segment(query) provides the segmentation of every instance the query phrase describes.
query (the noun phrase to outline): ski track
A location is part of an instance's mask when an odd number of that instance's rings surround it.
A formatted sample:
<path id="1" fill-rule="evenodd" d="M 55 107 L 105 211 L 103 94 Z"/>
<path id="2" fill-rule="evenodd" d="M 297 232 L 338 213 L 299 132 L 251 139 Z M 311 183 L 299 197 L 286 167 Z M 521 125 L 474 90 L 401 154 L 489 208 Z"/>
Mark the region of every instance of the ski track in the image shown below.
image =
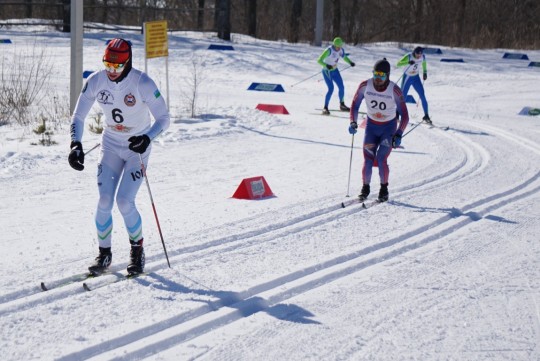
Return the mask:
<path id="1" fill-rule="evenodd" d="M 171 348 L 253 314 L 268 309 L 293 297 L 307 292 L 374 265 L 389 261 L 430 244 L 456 232 L 481 219 L 493 211 L 524 199 L 540 191 L 540 171 L 518 184 L 514 184 L 503 191 L 474 200 L 425 224 L 410 229 L 395 237 L 313 265 L 254 286 L 238 294 L 237 298 L 212 302 L 112 339 L 63 356 L 59 360 L 102 358 L 117 360 L 141 359 Z M 233 229 L 240 229 L 257 221 L 267 226 L 262 227 L 250 227 L 251 231 L 239 232 L 222 236 L 224 224 L 191 237 L 203 241 L 196 245 L 169 251 L 170 260 L 185 263 L 264 243 L 307 230 L 367 211 L 358 204 L 342 209 L 337 201 L 339 194 L 312 201 L 302 203 L 297 209 L 314 209 L 310 212 L 298 214 L 291 219 L 275 220 L 275 215 L 268 216 L 268 222 L 261 222 L 261 216 L 250 217 L 235 223 Z M 490 155 L 484 148 L 465 136 L 456 132 L 433 129 L 439 136 L 448 138 L 458 147 L 461 154 L 460 160 L 439 173 L 400 188 L 393 193 L 394 200 L 415 192 L 427 192 L 482 173 L 489 163 Z M 39 287 L 23 289 L 0 297 L 0 316 L 21 311 L 44 304 L 67 298 L 85 292 L 78 282 L 42 293 Z M 517 146 L 523 147 L 540 156 L 540 147 L 533 142 L 504 130 L 483 124 L 482 128 Z M 110 274 L 86 281 L 92 289 L 103 287 L 123 279 L 121 274 L 114 271 Z M 158 272 L 166 268 L 166 263 L 156 257 L 147 259 L 147 278 L 160 279 Z M 51 280 L 50 287 L 66 282 L 67 278 Z M 425 300 L 429 302 L 449 302 L 442 300 Z M 540 323 L 540 314 L 537 314 L 537 328 Z M 463 250 L 462 258 L 471 250 Z M 390 204 L 400 202 L 390 200 Z"/>
<path id="2" fill-rule="evenodd" d="M 263 242 L 267 242 L 291 233 L 298 233 L 318 225 L 331 222 L 342 217 L 354 214 L 364 209 L 356 207 L 349 207 L 341 212 L 334 212 L 341 209 L 337 200 L 340 196 L 336 194 L 316 201 L 308 202 L 315 211 L 277 222 L 273 214 L 267 222 L 261 222 L 261 216 L 257 215 L 235 223 L 234 227 L 241 228 L 251 228 L 252 230 L 223 237 L 213 238 L 214 233 L 222 234 L 224 228 L 230 228 L 231 224 L 222 225 L 204 233 L 210 235 L 199 241 L 197 245 L 169 251 L 169 260 L 175 260 L 177 256 L 184 257 L 191 254 L 191 258 L 182 259 L 182 263 L 202 257 L 198 252 L 202 251 L 212 255 L 218 252 L 229 251 Z M 477 160 L 463 136 L 459 144 L 463 152 L 463 156 L 460 161 L 451 168 L 415 183 L 396 189 L 396 195 L 404 194 L 408 192 L 418 192 L 420 187 L 424 190 L 437 189 L 442 182 L 446 184 L 465 177 L 480 169 L 481 160 Z M 45 303 L 64 298 L 78 292 L 76 286 L 74 292 L 61 292 L 54 298 L 43 298 L 42 303 L 38 295 L 43 292 L 39 286 L 16 291 L 12 293 L 0 296 L 0 315 L 36 306 Z M 120 263 L 113 268 L 111 274 L 104 275 L 96 279 L 87 281 L 91 288 L 96 289 L 124 278 L 120 272 L 128 264 Z M 165 268 L 162 256 L 147 257 L 147 271 L 152 272 Z M 55 280 L 49 280 L 46 284 L 51 292 L 57 286 L 68 282 L 71 276 Z M 258 223 L 269 224 L 260 228 L 244 226 L 238 227 L 238 223 L 249 224 L 256 220 Z M 22 298 L 30 298 L 26 301 L 14 302 Z M 306 203 L 302 203 L 301 209 L 306 209 Z M 200 239 L 202 234 L 191 235 Z M 280 214 L 289 214 L 292 212 L 276 212 Z M 71 290 L 73 284 L 64 288 Z M 272 233 L 277 231 L 282 231 L 276 235 Z M 261 236 L 265 238 L 254 239 Z M 472 163 L 470 159 L 476 159 Z"/>

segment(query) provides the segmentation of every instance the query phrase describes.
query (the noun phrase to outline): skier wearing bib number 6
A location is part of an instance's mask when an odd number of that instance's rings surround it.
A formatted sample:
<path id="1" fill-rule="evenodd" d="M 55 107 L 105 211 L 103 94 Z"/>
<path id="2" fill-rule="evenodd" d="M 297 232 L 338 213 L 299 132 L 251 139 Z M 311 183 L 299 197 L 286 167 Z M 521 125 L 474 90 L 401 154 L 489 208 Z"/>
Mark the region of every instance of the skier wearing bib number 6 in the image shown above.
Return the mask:
<path id="1" fill-rule="evenodd" d="M 365 100 L 367 109 L 367 119 L 364 137 L 363 148 L 364 162 L 362 172 L 363 185 L 359 197 L 360 201 L 364 201 L 370 193 L 370 186 L 372 175 L 372 169 L 376 160 L 378 164 L 380 183 L 378 201 L 383 202 L 388 200 L 389 167 L 387 161 L 392 149 L 400 145 L 403 132 L 406 128 L 409 120 L 408 112 L 403 95 L 399 86 L 389 80 L 391 66 L 385 58 L 376 62 L 373 69 L 373 77 L 362 82 L 359 86 L 354 96 L 351 108 L 350 117 L 349 133 L 354 135 L 357 131 L 358 126 L 357 122 L 360 104 Z"/>
<path id="2" fill-rule="evenodd" d="M 124 222 L 131 246 L 130 259 L 127 269 L 128 274 L 143 273 L 145 260 L 143 244 L 142 220 L 135 204 L 136 195 L 144 180 L 141 159 L 146 170 L 151 150 L 151 142 L 170 126 L 170 117 L 167 106 L 154 81 L 146 74 L 132 67 L 132 51 L 130 42 L 120 38 L 110 40 L 102 58 L 104 69 L 90 75 L 79 96 L 72 118 L 70 131 L 71 142 L 68 160 L 71 167 L 82 172 L 84 168 L 84 154 L 82 140 L 85 119 L 96 101 L 100 107 L 105 119 L 102 136 L 100 158 L 97 171 L 97 181 L 99 196 L 95 218 L 99 248 L 99 253 L 92 265 L 88 268 L 91 274 L 98 275 L 106 271 L 112 261 L 111 238 L 113 227 L 112 210 L 115 200 Z M 149 113 L 154 117 L 153 125 Z"/>

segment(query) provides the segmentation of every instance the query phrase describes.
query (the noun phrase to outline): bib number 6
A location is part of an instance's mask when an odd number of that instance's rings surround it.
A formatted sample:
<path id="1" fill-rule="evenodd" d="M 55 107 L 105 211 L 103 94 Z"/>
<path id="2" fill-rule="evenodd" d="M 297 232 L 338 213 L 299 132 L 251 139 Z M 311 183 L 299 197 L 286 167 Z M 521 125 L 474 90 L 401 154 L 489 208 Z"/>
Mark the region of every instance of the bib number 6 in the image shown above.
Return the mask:
<path id="1" fill-rule="evenodd" d="M 124 120 L 121 109 L 115 108 L 112 111 L 112 119 L 117 123 L 122 123 Z"/>

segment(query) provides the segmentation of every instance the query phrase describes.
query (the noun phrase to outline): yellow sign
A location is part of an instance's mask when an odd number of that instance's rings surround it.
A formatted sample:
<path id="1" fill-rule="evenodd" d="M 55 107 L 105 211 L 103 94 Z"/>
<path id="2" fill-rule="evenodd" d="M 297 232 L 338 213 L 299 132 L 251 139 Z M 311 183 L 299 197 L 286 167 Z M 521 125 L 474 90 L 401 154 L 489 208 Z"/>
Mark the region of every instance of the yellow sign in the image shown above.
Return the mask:
<path id="1" fill-rule="evenodd" d="M 144 23 L 145 43 L 146 58 L 152 58 L 168 56 L 168 46 L 167 25 L 167 21 L 163 20 L 164 21 L 153 21 Z"/>

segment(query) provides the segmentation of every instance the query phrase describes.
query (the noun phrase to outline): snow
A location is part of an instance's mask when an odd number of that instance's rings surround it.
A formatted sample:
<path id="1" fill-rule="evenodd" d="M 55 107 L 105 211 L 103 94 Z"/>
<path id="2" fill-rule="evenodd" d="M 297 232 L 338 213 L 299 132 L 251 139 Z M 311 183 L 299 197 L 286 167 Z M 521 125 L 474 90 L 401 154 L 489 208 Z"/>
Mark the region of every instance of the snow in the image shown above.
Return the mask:
<path id="1" fill-rule="evenodd" d="M 73 171 L 68 165 L 69 129 L 67 121 L 52 136 L 58 144 L 48 147 L 36 146 L 37 136 L 17 126 L 0 125 L 0 224 L 2 232 L 2 261 L 0 265 L 0 315 L 2 360 L 539 360 L 540 356 L 540 117 L 517 115 L 524 106 L 539 107 L 540 72 L 526 61 L 501 59 L 507 49 L 477 50 L 441 47 L 443 55 L 427 55 L 429 76 L 425 86 L 434 125 L 451 127 L 446 131 L 421 125 L 403 138 L 403 147 L 390 154 L 390 202 L 365 209 L 356 204 L 342 209 L 340 203 L 357 195 L 361 189 L 362 129 L 351 142 L 346 113 L 333 112 L 337 117 L 318 116 L 327 89 L 319 75 L 292 86 L 319 71 L 316 61 L 323 48 L 308 45 L 265 41 L 233 34 L 234 51 L 210 51 L 207 46 L 221 42 L 212 33 L 176 32 L 170 35 L 169 81 L 172 125 L 154 146 L 147 174 L 170 260 L 168 269 L 147 188 L 143 185 L 136 201 L 143 216 L 148 276 L 127 280 L 121 279 L 128 262 L 129 244 L 120 214 L 114 209 L 112 274 L 87 281 L 92 291 L 85 291 L 80 282 L 42 292 L 40 281 L 52 287 L 70 276 L 83 273 L 98 253 L 93 218 L 97 200 L 95 180 L 98 150 L 87 155 L 84 172 Z M 52 80 L 49 93 L 68 96 L 70 43 L 69 34 L 32 32 L 32 26 L 2 31 L 14 44 L 0 44 L 4 60 L 25 47 L 43 47 L 51 58 Z M 394 65 L 405 51 L 393 42 L 344 47 L 358 66 L 343 72 L 348 104 L 360 82 L 368 77 L 375 61 L 384 56 Z M 276 196 L 260 200 L 239 200 L 231 198 L 242 179 L 263 175 Z M 119 34 L 91 32 L 84 37 L 84 70 L 98 70 L 105 41 Z M 204 75 L 198 97 L 200 118 L 190 118 L 184 104 L 193 68 Z M 167 94 L 164 59 L 151 59 L 147 71 Z M 141 34 L 124 33 L 134 44 L 134 67 L 144 70 Z M 247 91 L 252 82 L 282 84 L 285 93 Z M 259 103 L 284 105 L 291 115 L 274 115 L 254 109 Z M 86 150 L 99 143 L 99 136 L 86 131 L 82 142 Z M 409 103 L 412 124 L 421 120 L 423 110 Z M 378 193 L 378 175 L 374 170 L 371 199 Z M 441 58 L 463 58 L 465 63 L 440 63 Z M 539 50 L 526 52 L 531 60 L 540 60 Z M 393 67 L 392 80 L 398 80 L 402 70 Z M 330 107 L 338 107 L 336 88 Z M 347 182 L 353 144 L 350 187 Z"/>

